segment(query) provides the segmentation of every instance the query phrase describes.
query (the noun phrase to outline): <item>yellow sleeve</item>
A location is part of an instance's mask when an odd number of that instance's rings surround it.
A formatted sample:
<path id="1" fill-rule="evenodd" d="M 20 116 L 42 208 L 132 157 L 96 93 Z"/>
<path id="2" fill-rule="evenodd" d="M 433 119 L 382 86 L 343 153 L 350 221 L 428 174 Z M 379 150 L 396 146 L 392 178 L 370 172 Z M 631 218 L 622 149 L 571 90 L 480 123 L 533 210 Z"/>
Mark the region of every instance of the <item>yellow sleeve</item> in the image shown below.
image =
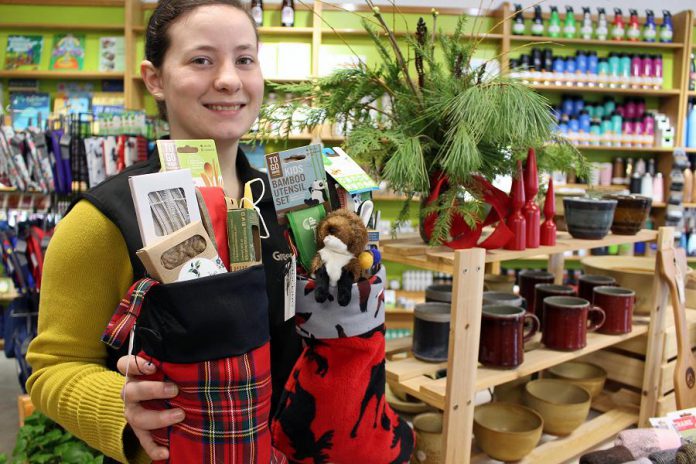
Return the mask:
<path id="1" fill-rule="evenodd" d="M 132 282 L 132 269 L 124 239 L 115 225 L 90 203 L 83 200 L 58 224 L 46 253 L 43 271 L 37 336 L 29 346 L 27 360 L 34 370 L 27 382 L 27 389 L 36 408 L 96 449 L 122 462 L 150 462 L 133 434 L 126 426 L 120 393 L 124 383 L 124 376 L 106 368 L 107 350 L 100 337 L 120 300 Z"/>

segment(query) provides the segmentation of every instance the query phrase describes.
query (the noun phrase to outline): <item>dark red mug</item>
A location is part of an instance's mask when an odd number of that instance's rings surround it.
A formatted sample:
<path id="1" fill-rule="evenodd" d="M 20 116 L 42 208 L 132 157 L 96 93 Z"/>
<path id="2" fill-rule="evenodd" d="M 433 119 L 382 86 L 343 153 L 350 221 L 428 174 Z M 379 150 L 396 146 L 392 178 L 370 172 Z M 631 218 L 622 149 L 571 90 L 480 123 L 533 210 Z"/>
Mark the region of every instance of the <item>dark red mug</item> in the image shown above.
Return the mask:
<path id="1" fill-rule="evenodd" d="M 521 307 L 509 305 L 484 305 L 482 311 L 481 329 L 478 361 L 487 366 L 505 368 L 515 368 L 523 362 L 524 352 L 524 342 L 528 341 L 539 329 L 539 320 L 535 315 L 528 313 Z"/>
<path id="2" fill-rule="evenodd" d="M 519 273 L 519 295 L 525 299 L 527 303 L 527 310 L 533 313 L 535 310 L 535 285 L 543 283 L 554 283 L 554 275 L 546 271 L 534 270 L 525 270 Z"/>
<path id="3" fill-rule="evenodd" d="M 599 286 L 616 286 L 616 281 L 612 276 L 598 275 L 593 275 L 585 274 L 580 277 L 578 281 L 578 297 L 585 299 L 589 301 L 593 301 L 593 288 Z"/>
<path id="4" fill-rule="evenodd" d="M 587 333 L 596 330 L 601 327 L 605 320 L 605 314 L 602 309 L 591 305 L 589 301 L 578 297 L 552 296 L 544 300 L 544 316 L 542 343 L 549 349 L 568 351 L 574 351 L 585 347 L 587 343 Z"/>
<path id="5" fill-rule="evenodd" d="M 604 310 L 606 317 L 604 324 L 597 331 L 606 334 L 621 334 L 630 333 L 632 329 L 632 321 L 633 309 L 635 302 L 635 293 L 632 289 L 612 286 L 599 286 L 594 288 L 593 293 L 593 304 L 598 307 Z"/>
<path id="6" fill-rule="evenodd" d="M 546 284 L 537 284 L 535 288 L 535 304 L 534 313 L 539 319 L 541 323 L 540 329 L 543 331 L 544 325 L 543 313 L 544 309 L 543 302 L 545 298 L 552 296 L 577 296 L 574 288 L 568 285 Z"/>

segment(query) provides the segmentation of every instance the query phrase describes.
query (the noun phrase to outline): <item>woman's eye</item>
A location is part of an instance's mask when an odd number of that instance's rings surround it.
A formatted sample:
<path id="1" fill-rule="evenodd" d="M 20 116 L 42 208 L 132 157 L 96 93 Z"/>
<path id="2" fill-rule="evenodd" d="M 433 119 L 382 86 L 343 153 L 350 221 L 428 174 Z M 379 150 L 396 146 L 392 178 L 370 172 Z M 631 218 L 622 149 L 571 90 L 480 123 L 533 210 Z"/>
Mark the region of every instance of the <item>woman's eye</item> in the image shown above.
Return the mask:
<path id="1" fill-rule="evenodd" d="M 211 64 L 211 62 L 208 58 L 204 57 L 195 57 L 191 62 L 195 64 L 200 64 L 202 65 Z"/>
<path id="2" fill-rule="evenodd" d="M 238 59 L 238 63 L 242 65 L 249 65 L 254 63 L 256 61 L 251 57 L 242 57 Z"/>

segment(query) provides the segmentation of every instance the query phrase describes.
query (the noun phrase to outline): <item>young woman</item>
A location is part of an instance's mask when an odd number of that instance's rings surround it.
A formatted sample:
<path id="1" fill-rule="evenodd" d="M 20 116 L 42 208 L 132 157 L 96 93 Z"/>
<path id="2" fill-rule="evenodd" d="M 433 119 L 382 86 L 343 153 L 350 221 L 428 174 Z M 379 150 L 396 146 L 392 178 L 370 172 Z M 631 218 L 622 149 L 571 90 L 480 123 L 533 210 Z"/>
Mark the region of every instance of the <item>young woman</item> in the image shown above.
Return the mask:
<path id="1" fill-rule="evenodd" d="M 125 357 L 125 350 L 110 350 L 99 339 L 119 302 L 133 282 L 145 275 L 135 252 L 141 245 L 127 183 L 128 176 L 159 171 L 157 156 L 149 161 L 136 165 L 85 194 L 58 226 L 46 255 L 40 305 L 39 334 L 32 343 L 27 357 L 33 368 L 33 374 L 27 383 L 33 405 L 92 446 L 121 462 L 145 462 L 149 459 L 167 459 L 168 450 L 154 443 L 150 431 L 180 422 L 185 417 L 182 410 L 151 411 L 139 406 L 141 401 L 170 398 L 177 395 L 176 384 L 137 380 L 137 373 L 152 374 L 155 368 L 143 361 Z M 263 98 L 264 84 L 257 55 L 258 37 L 254 22 L 238 0 L 161 0 L 150 20 L 146 33 L 146 59 L 141 65 L 141 74 L 145 84 L 168 120 L 172 139 L 215 139 L 226 192 L 232 198 L 240 198 L 243 183 L 257 177 L 266 181 L 266 176 L 252 169 L 238 146 L 239 140 L 250 128 L 256 118 Z M 270 316 L 273 407 L 277 404 L 283 386 L 301 349 L 292 321 L 284 322 L 284 276 L 290 252 L 275 218 L 275 211 L 266 185 L 266 194 L 258 206 L 272 236 L 263 242 L 263 256 Z M 129 383 L 124 377 L 128 362 Z"/>

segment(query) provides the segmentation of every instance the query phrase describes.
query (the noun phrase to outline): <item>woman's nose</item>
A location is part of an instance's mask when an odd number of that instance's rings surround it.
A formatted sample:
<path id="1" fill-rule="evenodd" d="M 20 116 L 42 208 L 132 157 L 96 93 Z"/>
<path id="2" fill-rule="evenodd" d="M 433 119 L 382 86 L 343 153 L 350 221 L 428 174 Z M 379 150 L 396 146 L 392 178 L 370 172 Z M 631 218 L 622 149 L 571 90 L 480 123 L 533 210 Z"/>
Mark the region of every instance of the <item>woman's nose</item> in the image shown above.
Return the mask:
<path id="1" fill-rule="evenodd" d="M 232 62 L 225 62 L 219 67 L 217 76 L 216 76 L 214 84 L 216 90 L 223 92 L 227 92 L 234 93 L 241 89 L 242 85 L 242 82 L 237 69 Z"/>

